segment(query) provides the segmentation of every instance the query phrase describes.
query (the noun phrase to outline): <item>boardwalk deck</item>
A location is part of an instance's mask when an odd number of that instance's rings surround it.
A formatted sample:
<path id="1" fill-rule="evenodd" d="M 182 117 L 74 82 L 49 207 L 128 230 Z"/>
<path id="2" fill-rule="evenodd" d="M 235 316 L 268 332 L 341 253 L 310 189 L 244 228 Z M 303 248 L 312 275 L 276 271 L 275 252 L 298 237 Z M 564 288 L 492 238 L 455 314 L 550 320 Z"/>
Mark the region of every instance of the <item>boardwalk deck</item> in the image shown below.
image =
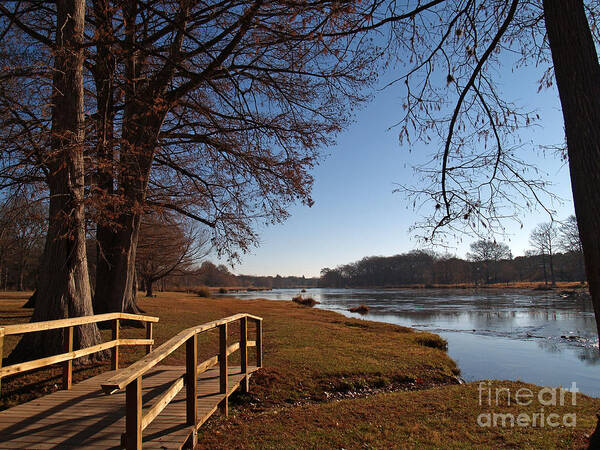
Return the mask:
<path id="1" fill-rule="evenodd" d="M 0 412 L 0 448 L 15 448 L 37 449 L 62 448 L 121 449 L 121 436 L 125 429 L 125 389 L 110 396 L 104 393 L 99 385 L 117 373 L 112 370 L 72 386 L 71 390 L 62 390 Z M 186 424 L 186 390 L 182 389 L 177 395 L 143 432 L 143 449 L 180 449 L 192 433 L 192 426 Z M 198 375 L 197 402 L 198 428 L 215 412 L 225 395 L 220 393 L 219 366 Z M 144 375 L 142 392 L 144 408 L 144 413 L 150 409 L 176 378 L 185 373 L 185 367 L 171 366 L 155 366 Z M 243 377 L 240 367 L 228 367 L 228 395 L 238 388 Z M 249 374 L 257 368 L 248 366 Z"/>

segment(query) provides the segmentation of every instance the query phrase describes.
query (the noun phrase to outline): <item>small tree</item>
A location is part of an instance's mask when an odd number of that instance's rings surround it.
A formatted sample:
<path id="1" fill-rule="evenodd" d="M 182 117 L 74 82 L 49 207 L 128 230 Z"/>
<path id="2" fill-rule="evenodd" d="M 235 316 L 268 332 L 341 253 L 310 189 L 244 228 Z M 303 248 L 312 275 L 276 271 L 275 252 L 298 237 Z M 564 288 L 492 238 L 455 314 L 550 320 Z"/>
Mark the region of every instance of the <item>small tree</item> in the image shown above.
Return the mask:
<path id="1" fill-rule="evenodd" d="M 584 281 L 586 277 L 585 272 L 583 252 L 583 247 L 580 236 L 576 217 L 574 215 L 570 215 L 559 227 L 559 239 L 558 246 L 563 252 L 572 254 L 576 258 L 576 262 L 578 270 L 578 276 L 580 280 Z"/>
<path id="2" fill-rule="evenodd" d="M 136 263 L 138 274 L 148 297 L 153 297 L 153 284 L 169 275 L 180 274 L 206 256 L 209 252 L 208 237 L 194 225 L 178 222 L 174 216 L 151 214 L 143 217 L 140 229 L 140 236 Z"/>
<path id="3" fill-rule="evenodd" d="M 546 272 L 546 264 L 545 266 L 546 257 L 548 257 L 551 280 L 553 287 L 556 283 L 555 278 L 553 259 L 554 254 L 558 245 L 558 232 L 554 223 L 552 222 L 538 224 L 531 233 L 530 238 L 530 245 L 535 249 L 538 254 L 542 256 L 542 261 L 544 269 L 545 282 L 547 285 Z"/>
<path id="4" fill-rule="evenodd" d="M 479 264 L 484 270 L 486 284 L 491 283 L 491 272 L 493 272 L 493 278 L 496 279 L 497 263 L 502 260 L 508 259 L 512 259 L 512 254 L 509 247 L 503 243 L 499 243 L 495 241 L 482 239 L 470 244 L 471 252 L 467 252 L 467 258 Z"/>
<path id="5" fill-rule="evenodd" d="M 47 226 L 46 209 L 38 202 L 33 201 L 23 194 L 16 194 L 10 198 L 2 208 L 3 230 L 10 245 L 10 249 L 5 264 L 11 264 L 13 268 L 12 277 L 17 290 L 24 291 L 26 283 L 31 286 L 24 278 L 31 275 L 36 270 L 44 245 L 44 240 Z"/>

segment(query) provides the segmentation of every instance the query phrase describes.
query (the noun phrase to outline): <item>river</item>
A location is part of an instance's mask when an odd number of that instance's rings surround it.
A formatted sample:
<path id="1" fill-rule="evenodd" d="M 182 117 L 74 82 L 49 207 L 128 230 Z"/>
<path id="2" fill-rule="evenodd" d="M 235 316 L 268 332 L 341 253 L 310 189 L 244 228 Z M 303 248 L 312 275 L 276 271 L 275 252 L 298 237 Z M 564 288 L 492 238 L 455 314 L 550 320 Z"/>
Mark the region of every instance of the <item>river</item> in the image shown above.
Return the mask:
<path id="1" fill-rule="evenodd" d="M 567 299 L 552 291 L 504 290 L 393 289 L 308 289 L 304 296 L 310 296 L 321 303 L 315 307 L 341 313 L 347 316 L 402 325 L 438 334 L 448 341 L 448 351 L 461 370 L 461 376 L 468 381 L 484 379 L 517 380 L 541 385 L 570 387 L 574 381 L 579 391 L 600 398 L 600 354 L 598 350 L 596 326 L 591 301 L 582 299 Z M 263 298 L 273 300 L 289 300 L 301 292 L 297 289 L 277 289 L 270 291 L 242 292 L 227 294 L 241 298 Z M 349 313 L 348 308 L 361 304 L 369 305 L 369 314 Z"/>

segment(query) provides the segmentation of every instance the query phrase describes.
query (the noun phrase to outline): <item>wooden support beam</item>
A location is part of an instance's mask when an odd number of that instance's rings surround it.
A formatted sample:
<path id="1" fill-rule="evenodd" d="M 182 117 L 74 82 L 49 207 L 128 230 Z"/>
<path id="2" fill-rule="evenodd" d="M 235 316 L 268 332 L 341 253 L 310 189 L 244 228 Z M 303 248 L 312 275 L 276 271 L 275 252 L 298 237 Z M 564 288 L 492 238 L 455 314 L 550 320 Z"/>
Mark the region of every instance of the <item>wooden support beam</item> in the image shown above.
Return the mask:
<path id="1" fill-rule="evenodd" d="M 119 344 L 117 343 L 111 350 L 111 370 L 118 370 L 119 366 Z M 119 319 L 115 319 L 113 323 L 112 334 L 112 340 L 118 340 L 120 331 L 119 326 Z"/>
<path id="2" fill-rule="evenodd" d="M 127 385 L 126 392 L 126 424 L 125 447 L 128 450 L 142 450 L 142 377 L 137 378 Z"/>
<path id="3" fill-rule="evenodd" d="M 256 364 L 258 368 L 262 367 L 263 363 L 262 362 L 262 320 L 256 320 L 256 356 L 257 362 Z"/>
<path id="4" fill-rule="evenodd" d="M 220 393 L 224 394 L 225 396 L 221 404 L 221 409 L 224 415 L 228 417 L 228 363 L 227 352 L 228 348 L 227 341 L 228 327 L 226 323 L 219 326 L 220 344 L 220 352 L 219 356 L 220 370 Z"/>
<path id="5" fill-rule="evenodd" d="M 146 339 L 153 339 L 153 323 L 151 322 L 146 322 Z M 146 354 L 149 354 L 152 350 L 153 346 L 154 345 L 150 344 L 146 346 Z"/>
<path id="6" fill-rule="evenodd" d="M 248 392 L 249 388 L 248 366 L 247 362 L 248 360 L 247 356 L 248 350 L 247 327 L 248 320 L 244 316 L 240 321 L 240 335 L 241 371 L 244 375 L 244 378 L 241 383 L 241 388 L 242 392 Z"/>
<path id="7" fill-rule="evenodd" d="M 63 363 L 63 389 L 67 390 L 71 389 L 72 383 L 72 358 Z M 73 352 L 73 326 L 69 326 L 71 327 L 66 328 L 63 336 L 64 342 L 64 347 L 65 353 L 69 353 Z"/>
<path id="8" fill-rule="evenodd" d="M 197 420 L 197 335 L 195 334 L 186 341 L 186 422 L 187 424 L 195 427 Z"/>
<path id="9" fill-rule="evenodd" d="M 3 353 L 4 335 L 4 328 L 0 327 L 0 372 L 2 368 Z M 0 374 L 0 395 L 1 393 L 1 383 L 2 377 Z"/>
<path id="10" fill-rule="evenodd" d="M 197 373 L 198 369 L 197 360 L 197 334 L 195 334 L 186 341 L 186 374 L 185 378 L 186 390 L 186 423 L 192 427 L 191 440 L 190 445 L 192 449 L 195 449 L 197 445 L 197 426 L 198 422 L 197 411 Z"/>

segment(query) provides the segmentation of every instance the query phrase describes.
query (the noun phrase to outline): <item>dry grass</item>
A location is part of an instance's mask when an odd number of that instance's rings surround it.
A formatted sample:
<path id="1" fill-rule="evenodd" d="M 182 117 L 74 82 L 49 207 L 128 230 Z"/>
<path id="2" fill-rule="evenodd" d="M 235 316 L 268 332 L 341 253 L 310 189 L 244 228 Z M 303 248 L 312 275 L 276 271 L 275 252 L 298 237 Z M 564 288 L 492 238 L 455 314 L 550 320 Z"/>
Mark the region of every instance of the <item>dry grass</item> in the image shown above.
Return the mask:
<path id="1" fill-rule="evenodd" d="M 316 401 L 324 399 L 332 392 L 343 391 L 349 386 L 389 386 L 420 387 L 453 381 L 456 366 L 444 351 L 424 345 L 422 338 L 440 339 L 434 335 L 392 325 L 351 319 L 332 312 L 303 307 L 290 302 L 259 300 L 240 300 L 228 297 L 215 299 L 201 298 L 194 294 L 176 293 L 158 293 L 156 298 L 140 298 L 140 304 L 147 314 L 161 317 L 154 329 L 155 340 L 159 345 L 182 329 L 240 312 L 247 312 L 264 317 L 264 369 L 254 379 L 252 402 L 265 407 L 302 401 Z M 56 389 L 53 385 L 60 382 L 60 367 L 48 369 L 3 379 L 0 406 L 6 407 Z M 0 294 L 0 324 L 28 322 L 31 310 L 20 309 L 28 294 Z M 210 332 L 199 335 L 199 360 L 215 355 L 218 351 L 218 332 Z M 108 362 L 90 367 L 79 367 L 74 376 L 75 382 L 108 369 Z M 124 347 L 121 351 L 121 367 L 144 355 L 144 350 L 140 347 Z M 184 349 L 173 354 L 165 363 L 184 364 Z M 138 329 L 123 329 L 122 337 L 141 337 L 145 331 Z M 5 356 L 16 345 L 17 337 L 7 337 L 5 344 Z M 238 340 L 239 330 L 235 324 L 232 328 L 231 342 Z M 253 340 L 255 331 L 251 323 L 248 335 Z M 105 339 L 109 339 L 109 331 L 105 331 Z M 255 358 L 251 351 L 250 362 Z M 231 363 L 236 362 L 237 352 Z"/>
<path id="2" fill-rule="evenodd" d="M 479 414 L 495 413 L 517 415 L 540 413 L 541 404 L 535 401 L 529 406 L 517 406 L 513 398 L 509 406 L 503 393 L 500 397 L 497 407 L 492 393 L 492 407 L 488 406 L 486 394 L 482 395 L 482 405 L 479 404 L 478 383 L 471 383 L 466 385 L 437 387 L 430 390 L 379 394 L 365 398 L 306 405 L 301 407 L 273 409 L 261 414 L 241 414 L 227 421 L 221 419 L 200 431 L 201 448 L 240 448 L 265 449 L 288 448 L 343 448 L 347 449 L 370 448 L 458 449 L 473 448 L 495 449 L 540 448 L 582 448 L 587 446 L 587 435 L 593 431 L 596 422 L 595 413 L 600 407 L 600 400 L 578 394 L 575 407 L 571 405 L 571 394 L 567 394 L 564 406 L 548 406 L 544 408 L 545 417 L 552 413 L 559 414 L 561 422 L 563 414 L 576 413 L 576 427 L 528 427 L 480 427 L 477 422 Z M 515 394 L 519 388 L 531 389 L 537 398 L 539 387 L 516 382 L 503 381 L 492 384 L 493 388 L 502 387 Z"/>
<path id="3" fill-rule="evenodd" d="M 577 416 L 577 428 L 537 428 L 482 428 L 477 425 L 477 415 L 492 410 L 503 413 L 539 412 L 539 404 L 517 409 L 502 402 L 495 408 L 479 405 L 477 384 L 451 385 L 456 367 L 443 350 L 446 342 L 438 336 L 392 325 L 347 318 L 332 312 L 302 307 L 291 302 L 200 298 L 193 294 L 159 293 L 157 298 L 141 298 L 140 302 L 147 314 L 159 316 L 161 320 L 154 328 L 158 345 L 183 328 L 240 312 L 252 313 L 264 317 L 264 369 L 252 378 L 251 394 L 233 396 L 232 418 L 215 417 L 201 428 L 199 439 L 203 448 L 539 448 L 580 448 L 587 443 L 586 434 L 593 430 L 600 400 L 578 395 L 576 406 L 546 407 L 545 414 L 575 412 Z M 7 406 L 52 390 L 60 375 L 58 368 L 4 379 L 2 405 Z M 0 323 L 22 323 L 28 320 L 31 311 L 20 309 L 28 295 L 0 293 Z M 216 332 L 200 335 L 199 358 L 206 358 L 217 353 L 218 339 Z M 100 366 L 79 368 L 73 377 L 77 380 L 109 368 L 106 363 Z M 123 348 L 121 366 L 142 356 L 144 349 Z M 524 386 L 536 391 L 539 387 L 512 382 L 496 382 L 514 392 Z M 169 358 L 168 363 L 184 363 L 183 350 Z M 139 336 L 144 330 L 124 329 L 124 337 Z M 17 342 L 13 339 L 7 339 L 7 352 Z M 231 340 L 237 340 L 238 328 L 233 326 Z M 253 339 L 255 330 L 251 327 L 248 338 Z"/>
<path id="4" fill-rule="evenodd" d="M 315 305 L 321 303 L 313 299 L 312 297 L 304 297 L 301 295 L 299 295 L 292 298 L 292 301 L 295 303 L 303 306 L 314 307 Z"/>
<path id="5" fill-rule="evenodd" d="M 196 289 L 194 292 L 198 297 L 204 297 L 206 298 L 211 297 L 211 290 L 207 287 L 203 286 Z"/>

